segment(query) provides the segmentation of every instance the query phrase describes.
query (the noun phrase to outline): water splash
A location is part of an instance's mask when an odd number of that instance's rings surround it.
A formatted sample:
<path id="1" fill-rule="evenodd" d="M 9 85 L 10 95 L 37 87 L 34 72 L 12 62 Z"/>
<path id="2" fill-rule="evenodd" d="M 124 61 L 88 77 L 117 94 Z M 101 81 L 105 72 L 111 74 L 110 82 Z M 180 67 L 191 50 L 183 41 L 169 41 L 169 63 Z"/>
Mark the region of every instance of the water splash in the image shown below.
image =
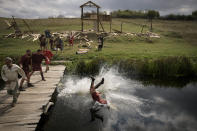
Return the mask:
<path id="1" fill-rule="evenodd" d="M 90 114 L 89 110 L 92 105 L 92 99 L 89 91 L 91 79 L 87 77 L 82 78 L 75 76 L 65 76 L 66 80 L 64 84 L 64 89 L 59 93 L 57 101 L 50 123 L 47 127 L 46 131 L 60 130 L 65 129 L 65 130 L 88 131 L 126 131 L 135 130 L 146 131 L 159 130 L 163 131 L 170 130 L 175 131 L 180 130 L 180 131 L 184 130 L 193 131 L 197 128 L 196 123 L 197 116 L 196 111 L 197 107 L 194 107 L 195 103 L 197 90 L 195 85 L 189 85 L 190 88 L 186 88 L 183 90 L 168 88 L 158 88 L 154 86 L 144 87 L 140 82 L 133 80 L 128 79 L 119 74 L 116 68 L 106 69 L 107 68 L 102 68 L 98 76 L 94 77 L 96 78 L 95 84 L 99 82 L 104 76 L 106 82 L 97 90 L 104 94 L 105 94 L 107 100 L 111 107 L 109 111 L 110 116 L 107 117 L 107 121 L 103 123 L 99 120 L 90 123 Z M 189 114 L 193 111 L 192 115 Z M 185 125 L 183 127 L 179 125 Z"/>
<path id="2" fill-rule="evenodd" d="M 105 69 L 107 68 L 102 68 L 98 76 L 95 77 L 95 84 L 99 82 L 102 78 L 106 78 L 104 84 L 100 87 L 99 87 L 98 91 L 105 95 L 108 102 L 111 108 L 110 111 L 112 115 L 109 117 L 109 121 L 107 125 L 102 129 L 108 128 L 105 130 L 108 130 L 112 123 L 110 124 L 109 124 L 112 119 L 119 119 L 114 117 L 118 117 L 118 113 L 116 113 L 120 111 L 129 112 L 137 112 L 138 107 L 143 104 L 143 99 L 141 99 L 132 94 L 135 92 L 135 88 L 140 85 L 139 84 L 139 83 L 135 81 L 130 81 L 126 78 L 120 75 L 116 69 L 117 68 Z M 58 98 L 62 100 L 62 104 L 69 106 L 72 110 L 76 110 L 80 111 L 82 109 L 80 108 L 86 109 L 90 108 L 92 100 L 90 94 L 89 95 L 89 90 L 91 82 L 91 79 L 87 77 L 82 78 L 70 76 L 66 76 L 66 81 L 64 85 L 66 87 L 59 93 Z M 131 107 L 132 104 L 133 110 Z"/>

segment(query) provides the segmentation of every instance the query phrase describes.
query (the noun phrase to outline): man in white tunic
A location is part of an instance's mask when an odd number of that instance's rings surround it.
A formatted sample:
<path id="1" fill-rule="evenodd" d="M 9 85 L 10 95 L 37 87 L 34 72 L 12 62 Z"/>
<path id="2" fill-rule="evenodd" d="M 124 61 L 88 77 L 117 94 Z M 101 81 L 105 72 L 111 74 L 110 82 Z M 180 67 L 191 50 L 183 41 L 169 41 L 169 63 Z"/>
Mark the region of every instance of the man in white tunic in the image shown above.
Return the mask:
<path id="1" fill-rule="evenodd" d="M 7 93 L 10 95 L 13 95 L 13 101 L 11 105 L 14 107 L 17 101 L 18 95 L 19 95 L 18 86 L 18 75 L 19 73 L 22 77 L 22 79 L 26 79 L 26 76 L 24 72 L 20 67 L 15 64 L 12 63 L 12 59 L 9 57 L 8 56 L 5 60 L 5 65 L 3 65 L 1 72 L 2 79 L 6 82 L 6 86 L 5 89 L 7 89 Z"/>

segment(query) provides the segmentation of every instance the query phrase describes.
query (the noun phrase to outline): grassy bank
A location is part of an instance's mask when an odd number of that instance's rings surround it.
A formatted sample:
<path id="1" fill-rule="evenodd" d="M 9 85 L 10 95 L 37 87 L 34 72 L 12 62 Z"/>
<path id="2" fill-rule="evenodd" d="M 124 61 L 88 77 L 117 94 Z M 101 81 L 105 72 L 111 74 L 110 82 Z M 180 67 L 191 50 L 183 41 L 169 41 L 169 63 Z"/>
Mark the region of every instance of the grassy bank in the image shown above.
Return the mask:
<path id="1" fill-rule="evenodd" d="M 115 59 L 97 58 L 93 60 L 89 61 L 86 61 L 82 60 L 77 63 L 70 63 L 66 65 L 68 66 L 67 71 L 70 72 L 80 75 L 97 75 L 102 67 L 105 66 L 108 68 L 114 67 L 117 68 L 120 73 L 127 76 L 131 78 L 146 78 L 167 79 L 188 78 L 192 78 L 197 76 L 197 67 L 195 62 L 190 59 L 186 57 L 169 57 L 165 58 L 152 60 L 144 59 L 145 60 L 127 59 Z"/>
<path id="2" fill-rule="evenodd" d="M 94 41 L 88 54 L 82 55 L 76 55 L 75 53 L 78 49 L 78 43 L 75 42 L 75 46 L 73 48 L 66 46 L 69 42 L 65 41 L 65 48 L 63 53 L 58 53 L 57 59 L 65 59 L 75 61 L 83 59 L 89 60 L 97 57 L 120 58 L 124 58 L 145 59 L 143 58 L 152 59 L 164 57 L 179 56 L 185 56 L 191 58 L 197 58 L 197 44 L 196 46 L 197 38 L 197 31 L 195 30 L 197 26 L 196 22 L 172 21 L 167 21 L 155 20 L 153 23 L 154 32 L 160 35 L 161 37 L 160 39 L 139 37 L 140 36 L 117 36 L 109 37 L 105 39 L 104 48 L 102 52 L 96 52 L 97 41 Z M 30 49 L 35 52 L 39 47 L 38 41 L 32 42 L 31 40 L 25 39 L 2 38 L 3 35 L 13 32 L 13 30 L 6 30 L 7 25 L 4 22 L 5 18 L 0 18 L 0 62 L 2 62 L 2 58 L 6 56 L 20 56 L 24 53 L 26 49 Z M 51 32 L 57 32 L 76 30 L 80 30 L 80 19 L 38 19 L 34 20 L 26 20 L 27 22 L 35 33 L 43 33 L 47 29 L 51 30 Z M 143 24 L 146 24 L 144 31 L 145 32 L 149 30 L 149 21 L 142 19 L 113 19 L 112 24 L 112 28 L 115 29 L 120 30 L 120 23 L 123 22 L 123 32 L 132 32 L 137 33 L 141 32 L 141 28 Z M 21 19 L 16 19 L 21 30 L 27 30 L 24 24 Z M 92 28 L 92 22 L 85 22 L 85 29 Z M 109 31 L 109 23 L 104 22 L 103 25 L 106 31 Z"/>

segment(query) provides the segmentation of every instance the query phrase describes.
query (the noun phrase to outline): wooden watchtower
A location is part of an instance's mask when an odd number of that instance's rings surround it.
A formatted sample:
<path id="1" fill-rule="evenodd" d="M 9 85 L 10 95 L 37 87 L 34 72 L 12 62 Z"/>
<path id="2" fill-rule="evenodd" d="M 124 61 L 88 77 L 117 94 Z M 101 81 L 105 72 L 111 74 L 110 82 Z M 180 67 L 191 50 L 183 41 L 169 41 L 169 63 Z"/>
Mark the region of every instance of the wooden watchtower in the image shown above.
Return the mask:
<path id="1" fill-rule="evenodd" d="M 96 21 L 97 31 L 98 33 L 99 31 L 99 8 L 101 7 L 91 1 L 89 1 L 80 6 L 81 10 L 81 30 L 83 33 L 84 29 L 84 20 L 91 20 Z M 86 7 L 96 8 L 97 9 L 96 16 L 87 18 L 84 17 L 84 8 L 88 8 Z"/>

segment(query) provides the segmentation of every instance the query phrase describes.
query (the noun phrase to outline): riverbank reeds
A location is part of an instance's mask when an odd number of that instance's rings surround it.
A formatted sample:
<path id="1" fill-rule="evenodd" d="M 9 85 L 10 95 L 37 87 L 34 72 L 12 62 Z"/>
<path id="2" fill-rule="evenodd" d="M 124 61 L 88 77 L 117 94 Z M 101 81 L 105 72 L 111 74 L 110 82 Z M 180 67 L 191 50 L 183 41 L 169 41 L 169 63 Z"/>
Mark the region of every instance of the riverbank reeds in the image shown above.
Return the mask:
<path id="1" fill-rule="evenodd" d="M 135 77 L 142 78 L 146 77 L 153 78 L 165 79 L 170 78 L 189 78 L 196 77 L 197 75 L 197 70 L 196 63 L 189 58 L 187 57 L 182 56 L 180 57 L 171 57 L 161 58 L 153 60 L 149 60 L 145 59 L 143 60 L 129 59 L 107 60 L 104 58 L 97 58 L 87 62 L 82 60 L 83 61 L 78 62 L 76 65 L 75 73 L 81 75 L 94 75 L 98 74 L 100 69 L 105 63 L 111 67 L 112 66 L 116 66 L 119 72 L 124 74 L 128 76 L 129 77 Z"/>

